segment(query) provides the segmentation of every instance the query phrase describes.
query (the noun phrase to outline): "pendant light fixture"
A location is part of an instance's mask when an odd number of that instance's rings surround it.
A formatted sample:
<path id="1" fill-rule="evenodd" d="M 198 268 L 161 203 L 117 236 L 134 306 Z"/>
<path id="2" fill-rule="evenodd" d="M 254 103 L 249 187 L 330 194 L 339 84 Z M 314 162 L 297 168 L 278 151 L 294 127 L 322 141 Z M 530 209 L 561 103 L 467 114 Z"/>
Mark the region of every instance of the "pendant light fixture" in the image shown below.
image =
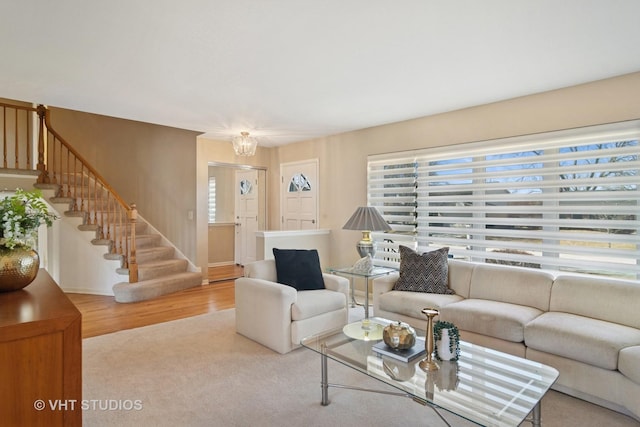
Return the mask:
<path id="1" fill-rule="evenodd" d="M 234 150 L 236 155 L 243 156 L 251 156 L 255 155 L 257 144 L 257 140 L 254 138 L 249 136 L 249 132 L 242 131 L 240 136 L 235 136 L 232 141 Z"/>

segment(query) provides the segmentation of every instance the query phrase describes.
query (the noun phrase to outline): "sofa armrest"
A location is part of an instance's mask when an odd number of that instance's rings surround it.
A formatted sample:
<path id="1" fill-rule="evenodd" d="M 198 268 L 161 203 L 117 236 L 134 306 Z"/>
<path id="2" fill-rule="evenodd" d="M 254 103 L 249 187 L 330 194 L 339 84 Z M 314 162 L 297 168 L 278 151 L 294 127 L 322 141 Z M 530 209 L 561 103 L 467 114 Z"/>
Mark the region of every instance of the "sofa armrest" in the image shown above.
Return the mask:
<path id="1" fill-rule="evenodd" d="M 343 293 L 345 295 L 346 301 L 349 301 L 349 281 L 347 278 L 332 274 L 323 273 L 323 277 L 325 288 L 334 291 Z"/>
<path id="2" fill-rule="evenodd" d="M 285 353 L 291 350 L 291 306 L 297 301 L 297 291 L 293 287 L 262 279 L 248 278 L 240 278 L 235 280 L 236 331 L 241 334 L 270 348 L 281 353 Z"/>
<path id="3" fill-rule="evenodd" d="M 399 272 L 394 272 L 387 275 L 376 278 L 372 281 L 372 288 L 373 310 L 374 314 L 378 311 L 379 307 L 379 296 L 392 290 L 395 284 L 399 277 Z"/>

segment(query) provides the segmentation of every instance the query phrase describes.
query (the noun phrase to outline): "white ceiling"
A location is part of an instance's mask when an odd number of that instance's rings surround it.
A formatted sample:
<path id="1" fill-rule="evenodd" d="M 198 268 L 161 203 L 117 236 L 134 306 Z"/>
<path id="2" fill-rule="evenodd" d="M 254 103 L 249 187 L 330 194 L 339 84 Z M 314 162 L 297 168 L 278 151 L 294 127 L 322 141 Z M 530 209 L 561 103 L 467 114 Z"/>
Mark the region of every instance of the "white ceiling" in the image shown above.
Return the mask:
<path id="1" fill-rule="evenodd" d="M 640 71 L 640 0 L 347 0 L 0 0 L 0 97 L 9 98 L 199 131 L 211 138 L 227 140 L 245 129 L 259 138 L 262 145 L 273 146 L 443 112 Z"/>

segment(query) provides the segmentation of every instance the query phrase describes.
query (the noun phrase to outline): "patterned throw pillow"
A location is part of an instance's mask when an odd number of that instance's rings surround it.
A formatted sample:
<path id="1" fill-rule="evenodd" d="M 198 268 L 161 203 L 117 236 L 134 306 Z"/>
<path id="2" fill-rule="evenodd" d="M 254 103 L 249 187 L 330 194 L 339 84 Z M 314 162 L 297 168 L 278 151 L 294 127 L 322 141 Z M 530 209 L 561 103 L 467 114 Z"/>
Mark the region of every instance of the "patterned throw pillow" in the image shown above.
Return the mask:
<path id="1" fill-rule="evenodd" d="M 452 289 L 448 288 L 448 247 L 426 252 L 421 255 L 410 248 L 404 246 L 400 246 L 400 274 L 398 279 L 393 288 L 395 290 L 419 292 L 443 294 L 451 294 L 455 293 Z"/>

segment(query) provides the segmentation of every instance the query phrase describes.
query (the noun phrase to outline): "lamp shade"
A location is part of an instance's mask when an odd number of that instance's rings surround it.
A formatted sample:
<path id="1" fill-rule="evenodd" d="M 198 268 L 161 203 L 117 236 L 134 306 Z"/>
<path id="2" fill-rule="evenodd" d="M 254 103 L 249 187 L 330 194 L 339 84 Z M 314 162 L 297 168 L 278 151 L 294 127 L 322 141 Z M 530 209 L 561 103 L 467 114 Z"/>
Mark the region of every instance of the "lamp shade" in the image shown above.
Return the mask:
<path id="1" fill-rule="evenodd" d="M 343 229 L 348 230 L 373 231 L 387 231 L 392 229 L 383 218 L 375 207 L 358 207 L 354 213 L 343 227 Z"/>
<path id="2" fill-rule="evenodd" d="M 354 213 L 343 227 L 343 229 L 350 230 L 358 230 L 363 232 L 362 240 L 358 241 L 357 248 L 358 252 L 361 257 L 369 256 L 373 258 L 376 252 L 375 242 L 371 238 L 371 231 L 386 231 L 391 230 L 391 228 L 375 207 L 358 207 Z"/>

